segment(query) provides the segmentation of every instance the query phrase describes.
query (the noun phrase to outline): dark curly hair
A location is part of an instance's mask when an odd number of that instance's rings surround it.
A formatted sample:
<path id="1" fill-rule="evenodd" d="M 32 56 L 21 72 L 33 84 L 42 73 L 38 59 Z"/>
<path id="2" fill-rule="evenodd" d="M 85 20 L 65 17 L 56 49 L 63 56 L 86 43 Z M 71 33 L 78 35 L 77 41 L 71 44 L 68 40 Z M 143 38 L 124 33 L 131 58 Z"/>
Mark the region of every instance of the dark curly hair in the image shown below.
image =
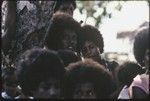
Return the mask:
<path id="1" fill-rule="evenodd" d="M 148 28 L 150 27 L 143 29 L 138 32 L 135 38 L 134 43 L 134 48 L 133 46 L 134 54 L 135 58 L 140 65 L 143 66 L 144 66 L 144 62 L 143 62 L 146 50 L 149 49 L 149 29 Z"/>
<path id="2" fill-rule="evenodd" d="M 54 13 L 58 10 L 60 6 L 66 3 L 67 4 L 72 4 L 75 10 L 76 6 L 76 4 L 75 0 L 57 0 L 56 3 L 54 10 Z"/>
<path id="3" fill-rule="evenodd" d="M 80 41 L 81 39 L 80 44 L 80 49 L 81 51 L 83 44 L 84 46 L 84 42 L 88 41 L 92 42 L 99 47 L 100 51 L 100 53 L 103 53 L 104 49 L 103 51 L 104 45 L 104 43 L 102 35 L 99 30 L 95 27 L 90 25 L 85 25 L 83 26 L 81 31 L 82 31 L 81 37 Z"/>
<path id="4" fill-rule="evenodd" d="M 131 82 L 132 84 L 133 79 L 136 75 L 144 73 L 143 69 L 142 68 L 142 67 L 137 64 L 136 63 L 127 61 L 127 62 L 124 63 L 116 68 L 116 76 L 118 80 L 121 85 L 125 85 L 130 86 Z"/>
<path id="5" fill-rule="evenodd" d="M 65 67 L 69 65 L 71 63 L 76 62 L 81 60 L 81 57 L 79 55 L 75 54 L 76 53 L 70 50 L 58 50 L 58 54 L 63 61 Z"/>
<path id="6" fill-rule="evenodd" d="M 40 83 L 41 82 L 46 80 L 50 77 L 55 77 L 53 78 L 61 79 L 65 71 L 64 68 L 63 64 L 61 60 L 56 53 L 56 52 L 53 51 L 40 48 L 33 48 L 35 49 L 28 50 L 23 54 L 22 55 L 19 62 L 17 66 L 17 70 L 16 72 L 18 79 L 20 87 L 21 85 L 22 91 L 25 95 L 32 96 L 31 90 L 32 91 L 33 91 L 37 89 Z"/>
<path id="7" fill-rule="evenodd" d="M 80 24 L 76 21 L 69 15 L 65 13 L 59 12 L 60 13 L 55 13 L 52 18 L 51 22 L 52 22 L 51 26 L 48 30 L 48 32 L 46 36 L 45 43 L 45 47 L 46 45 L 49 49 L 56 50 L 62 49 L 62 46 L 61 39 L 63 36 L 64 31 L 67 29 L 71 30 L 76 32 L 77 36 L 77 47 L 78 45 L 78 38 L 79 38 L 78 36 L 80 32 L 79 33 L 80 29 Z M 77 49 L 74 50 L 77 51 Z"/>
<path id="8" fill-rule="evenodd" d="M 90 59 L 85 59 L 84 61 L 80 61 L 75 63 L 70 64 L 67 68 L 67 71 L 65 76 L 64 85 L 64 91 L 63 93 L 65 98 L 72 98 L 75 87 L 76 84 L 79 83 L 83 83 L 88 81 L 89 82 L 93 83 L 95 87 L 97 96 L 99 98 L 108 98 L 109 95 L 112 91 L 112 78 L 108 71 L 101 65 L 94 61 Z"/>

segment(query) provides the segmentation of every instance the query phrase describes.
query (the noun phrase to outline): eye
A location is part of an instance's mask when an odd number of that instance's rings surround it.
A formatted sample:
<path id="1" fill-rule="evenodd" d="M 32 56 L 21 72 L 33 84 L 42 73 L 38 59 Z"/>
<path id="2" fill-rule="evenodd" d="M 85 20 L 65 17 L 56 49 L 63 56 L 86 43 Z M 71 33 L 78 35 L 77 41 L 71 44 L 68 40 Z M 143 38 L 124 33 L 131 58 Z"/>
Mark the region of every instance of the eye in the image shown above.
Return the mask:
<path id="1" fill-rule="evenodd" d="M 91 44 L 90 49 L 94 49 L 94 46 L 92 45 Z"/>

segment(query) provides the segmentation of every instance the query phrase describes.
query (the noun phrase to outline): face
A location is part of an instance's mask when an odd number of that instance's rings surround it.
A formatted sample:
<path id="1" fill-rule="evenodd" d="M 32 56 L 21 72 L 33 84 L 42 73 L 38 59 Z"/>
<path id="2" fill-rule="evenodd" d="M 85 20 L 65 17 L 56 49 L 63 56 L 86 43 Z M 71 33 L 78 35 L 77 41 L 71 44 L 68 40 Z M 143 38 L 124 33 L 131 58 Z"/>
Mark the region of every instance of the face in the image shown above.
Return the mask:
<path id="1" fill-rule="evenodd" d="M 41 82 L 38 88 L 34 93 L 33 91 L 33 96 L 36 98 L 60 98 L 60 81 L 54 78 L 50 78 L 50 79 L 44 82 Z"/>
<path id="2" fill-rule="evenodd" d="M 83 57 L 90 58 L 99 56 L 100 52 L 98 47 L 92 42 L 86 41 L 83 46 L 82 51 Z"/>
<path id="3" fill-rule="evenodd" d="M 72 16 L 73 16 L 73 14 L 74 8 L 72 4 L 65 3 L 59 7 L 58 11 L 62 11 L 67 13 Z"/>
<path id="4" fill-rule="evenodd" d="M 96 93 L 94 87 L 94 85 L 92 83 L 88 82 L 84 83 L 78 84 L 75 86 L 75 90 L 73 94 L 73 98 L 78 99 L 95 99 L 96 97 Z"/>
<path id="5" fill-rule="evenodd" d="M 65 30 L 64 33 L 63 37 L 62 38 L 62 45 L 64 49 L 66 49 L 73 50 L 73 52 L 76 48 L 77 44 L 77 34 L 73 31 L 69 30 Z"/>

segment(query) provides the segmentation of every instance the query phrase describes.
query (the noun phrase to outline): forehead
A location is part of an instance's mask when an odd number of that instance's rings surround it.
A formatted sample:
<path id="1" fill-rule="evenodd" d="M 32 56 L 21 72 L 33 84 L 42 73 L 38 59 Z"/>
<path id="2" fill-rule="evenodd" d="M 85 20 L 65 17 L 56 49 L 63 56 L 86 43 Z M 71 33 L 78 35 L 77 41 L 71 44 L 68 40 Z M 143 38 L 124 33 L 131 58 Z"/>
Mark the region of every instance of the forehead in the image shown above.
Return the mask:
<path id="1" fill-rule="evenodd" d="M 78 83 L 76 86 L 76 88 L 86 89 L 89 88 L 94 88 L 94 84 L 91 82 L 85 82 L 83 83 Z"/>
<path id="2" fill-rule="evenodd" d="M 72 29 L 64 29 L 64 32 L 76 32 Z"/>
<path id="3" fill-rule="evenodd" d="M 85 40 L 84 45 L 88 46 L 91 45 L 96 46 L 95 43 L 94 43 L 91 41 L 86 41 Z"/>
<path id="4" fill-rule="evenodd" d="M 76 35 L 76 32 L 73 30 L 69 29 L 65 29 L 64 32 L 65 36 L 66 34 L 69 35 Z"/>
<path id="5" fill-rule="evenodd" d="M 56 78 L 50 77 L 50 78 L 42 82 L 44 83 L 51 84 L 52 83 L 56 83 L 60 81 L 60 80 Z"/>

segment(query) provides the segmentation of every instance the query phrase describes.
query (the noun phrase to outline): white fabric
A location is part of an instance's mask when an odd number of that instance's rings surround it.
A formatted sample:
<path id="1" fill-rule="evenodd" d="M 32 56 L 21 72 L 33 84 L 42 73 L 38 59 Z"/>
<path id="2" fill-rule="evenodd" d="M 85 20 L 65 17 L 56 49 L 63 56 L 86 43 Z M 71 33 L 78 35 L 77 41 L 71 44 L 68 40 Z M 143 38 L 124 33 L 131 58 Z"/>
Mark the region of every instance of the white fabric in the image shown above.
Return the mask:
<path id="1" fill-rule="evenodd" d="M 10 99 L 13 98 L 6 93 L 6 92 L 2 92 L 1 95 L 4 99 Z"/>
<path id="2" fill-rule="evenodd" d="M 128 92 L 128 87 L 125 85 L 122 89 L 118 97 L 118 99 L 130 99 Z"/>
<path id="3" fill-rule="evenodd" d="M 141 88 L 145 93 L 149 94 L 149 75 L 145 74 L 141 74 L 143 75 L 137 75 L 134 79 L 134 80 L 131 85 L 131 87 L 135 86 Z"/>

